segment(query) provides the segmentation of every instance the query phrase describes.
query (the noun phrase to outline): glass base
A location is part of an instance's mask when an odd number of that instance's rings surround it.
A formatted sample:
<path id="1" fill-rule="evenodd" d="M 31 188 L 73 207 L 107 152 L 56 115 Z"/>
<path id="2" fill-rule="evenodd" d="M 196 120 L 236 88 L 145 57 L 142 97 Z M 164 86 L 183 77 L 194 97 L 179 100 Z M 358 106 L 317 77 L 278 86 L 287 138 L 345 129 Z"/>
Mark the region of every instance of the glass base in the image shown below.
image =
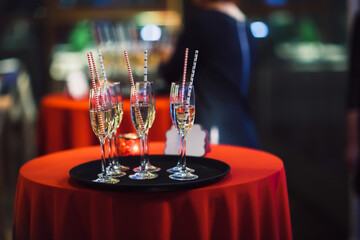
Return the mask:
<path id="1" fill-rule="evenodd" d="M 115 179 L 111 177 L 103 177 L 102 174 L 99 174 L 97 179 L 91 180 L 94 182 L 103 183 L 112 184 L 116 184 L 120 181 L 117 179 Z"/>
<path id="2" fill-rule="evenodd" d="M 159 175 L 149 172 L 136 172 L 135 174 L 129 175 L 129 178 L 136 180 L 140 180 L 153 179 L 157 177 Z"/>
<path id="3" fill-rule="evenodd" d="M 129 167 L 119 164 L 115 164 L 113 167 L 115 170 L 126 171 L 130 169 Z"/>
<path id="4" fill-rule="evenodd" d="M 117 169 L 114 167 L 110 168 L 109 166 L 106 170 L 107 171 L 107 175 L 111 177 L 116 177 L 116 178 L 125 176 L 126 174 L 127 173 L 120 171 L 122 170 Z"/>
<path id="5" fill-rule="evenodd" d="M 199 177 L 196 175 L 191 173 L 191 172 L 186 171 L 183 171 L 179 172 L 169 175 L 169 178 L 175 180 L 184 181 L 197 179 Z"/>
<path id="6" fill-rule="evenodd" d="M 157 172 L 161 170 L 161 168 L 154 166 L 148 163 L 146 163 L 146 171 L 151 172 Z M 135 172 L 141 172 L 142 168 L 141 170 L 141 166 L 137 167 L 132 170 Z"/>
<path id="7" fill-rule="evenodd" d="M 182 171 L 183 171 L 182 168 L 182 166 L 176 166 L 172 168 L 165 170 L 169 173 L 176 173 Z M 190 168 L 186 167 L 186 171 L 191 173 L 195 172 L 195 170 Z"/>

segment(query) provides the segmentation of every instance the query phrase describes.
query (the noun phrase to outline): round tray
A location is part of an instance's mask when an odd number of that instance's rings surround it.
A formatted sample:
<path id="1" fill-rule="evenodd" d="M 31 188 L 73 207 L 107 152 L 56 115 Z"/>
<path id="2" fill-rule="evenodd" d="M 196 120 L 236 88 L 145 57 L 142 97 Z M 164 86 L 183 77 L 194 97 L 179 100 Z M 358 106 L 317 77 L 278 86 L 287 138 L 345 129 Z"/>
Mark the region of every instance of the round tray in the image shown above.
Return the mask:
<path id="1" fill-rule="evenodd" d="M 166 170 L 175 166 L 178 160 L 178 156 L 172 155 L 150 155 L 149 159 L 151 164 L 160 167 L 161 171 L 157 172 L 158 176 L 157 178 L 149 180 L 134 180 L 129 178 L 128 175 L 133 174 L 132 170 L 127 171 L 126 176 L 119 178 L 119 183 L 115 184 L 110 184 L 93 182 L 92 180 L 97 178 L 97 174 L 101 171 L 101 160 L 96 160 L 81 164 L 73 168 L 69 172 L 70 176 L 78 181 L 99 189 L 115 191 L 155 192 L 184 190 L 202 187 L 217 182 L 230 172 L 230 166 L 222 161 L 208 158 L 187 156 L 187 166 L 191 168 L 195 169 L 195 174 L 199 176 L 196 180 L 180 181 L 170 179 L 169 174 Z M 138 156 L 119 157 L 119 159 L 121 164 L 128 166 L 132 169 L 140 165 L 140 157 Z"/>

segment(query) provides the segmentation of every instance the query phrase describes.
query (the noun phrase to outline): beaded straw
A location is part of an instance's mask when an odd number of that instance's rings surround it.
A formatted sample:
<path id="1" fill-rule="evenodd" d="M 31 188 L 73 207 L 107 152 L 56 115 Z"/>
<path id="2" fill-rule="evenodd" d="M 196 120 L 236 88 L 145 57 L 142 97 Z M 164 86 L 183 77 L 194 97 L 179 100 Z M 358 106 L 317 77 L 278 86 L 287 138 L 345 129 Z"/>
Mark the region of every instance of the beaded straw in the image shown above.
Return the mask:
<path id="1" fill-rule="evenodd" d="M 89 53 L 87 54 L 88 62 L 90 73 L 92 84 L 93 90 L 96 91 L 96 84 L 95 82 L 93 69 L 92 65 L 93 59 L 92 53 L 91 51 L 89 55 Z M 101 114 L 98 112 L 99 123 L 100 125 L 102 135 L 103 134 L 105 133 L 105 130 Z M 99 112 L 100 110 L 100 106 L 98 96 L 96 93 L 95 96 L 96 106 L 98 110 Z M 96 67 L 95 64 L 94 67 Z"/>
<path id="2" fill-rule="evenodd" d="M 187 104 L 191 103 L 190 102 L 191 90 L 192 92 L 194 78 L 195 74 L 196 64 L 197 64 L 198 52 L 200 51 L 196 50 L 195 51 L 194 59 L 193 61 L 192 72 L 191 74 L 189 88 L 187 98 Z"/>
<path id="3" fill-rule="evenodd" d="M 131 85 L 134 91 L 135 103 L 136 107 L 135 108 L 136 114 L 139 120 L 140 125 L 143 130 L 145 129 L 144 124 L 139 108 L 139 102 L 136 89 L 130 65 L 130 63 L 126 49 L 124 52 L 126 61 L 129 74 Z"/>
<path id="4" fill-rule="evenodd" d="M 89 54 L 91 54 L 91 58 L 95 74 L 96 78 L 98 82 L 99 93 L 102 99 L 103 104 L 105 104 L 105 100 L 101 90 L 102 85 L 101 82 L 98 71 L 97 70 L 96 65 L 92 52 Z"/>
<path id="5" fill-rule="evenodd" d="M 185 87 L 186 77 L 187 65 L 188 57 L 188 53 L 189 49 L 187 47 L 185 50 L 184 65 L 183 72 L 182 87 L 181 98 L 181 102 L 183 102 Z"/>
<path id="6" fill-rule="evenodd" d="M 103 59 L 100 49 L 98 49 L 98 53 L 100 62 L 103 75 L 104 79 L 104 84 L 107 84 L 107 79 L 104 65 L 103 60 Z"/>
<path id="7" fill-rule="evenodd" d="M 144 54 L 145 52 L 144 67 L 144 81 L 147 82 L 148 71 L 147 70 L 147 50 L 145 50 Z"/>

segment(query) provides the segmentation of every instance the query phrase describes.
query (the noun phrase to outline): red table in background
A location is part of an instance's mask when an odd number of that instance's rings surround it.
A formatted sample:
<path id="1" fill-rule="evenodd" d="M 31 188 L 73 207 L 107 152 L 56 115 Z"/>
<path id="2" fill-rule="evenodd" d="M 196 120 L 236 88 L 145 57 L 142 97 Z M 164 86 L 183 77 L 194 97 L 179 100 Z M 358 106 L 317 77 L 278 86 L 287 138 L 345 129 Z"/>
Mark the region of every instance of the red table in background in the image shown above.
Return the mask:
<path id="1" fill-rule="evenodd" d="M 291 225 L 285 171 L 282 161 L 277 157 L 266 152 L 233 146 L 219 145 L 211 145 L 211 152 L 205 156 L 228 163 L 231 167 L 230 173 L 224 178 L 218 182 L 208 186 L 189 190 L 170 192 L 123 192 L 101 191 L 89 188 L 69 180 L 69 170 L 76 165 L 100 158 L 99 146 L 64 151 L 40 157 L 30 161 L 21 167 L 18 179 L 15 202 L 14 221 L 14 239 L 51 239 L 55 240 L 72 239 L 148 239 L 161 240 L 194 239 L 199 240 L 220 239 L 233 240 L 237 239 L 252 240 L 275 239 L 279 240 L 292 239 Z M 150 144 L 150 154 L 162 154 L 165 147 L 164 143 L 154 142 Z"/>
<path id="2" fill-rule="evenodd" d="M 89 104 L 87 99 L 83 100 L 74 100 L 64 94 L 51 94 L 44 97 L 41 102 L 40 108 L 37 134 L 38 142 L 38 154 L 41 155 L 58 151 L 93 145 L 97 145 L 99 141 L 92 131 L 90 121 L 88 108 Z M 152 127 L 149 132 L 149 141 L 165 141 L 165 132 L 170 129 L 171 123 L 168 96 L 158 96 L 156 99 L 156 116 Z M 129 99 L 124 99 L 123 104 L 124 113 L 122 122 L 117 133 L 123 133 L 136 132 L 133 127 L 130 115 L 130 104 Z"/>

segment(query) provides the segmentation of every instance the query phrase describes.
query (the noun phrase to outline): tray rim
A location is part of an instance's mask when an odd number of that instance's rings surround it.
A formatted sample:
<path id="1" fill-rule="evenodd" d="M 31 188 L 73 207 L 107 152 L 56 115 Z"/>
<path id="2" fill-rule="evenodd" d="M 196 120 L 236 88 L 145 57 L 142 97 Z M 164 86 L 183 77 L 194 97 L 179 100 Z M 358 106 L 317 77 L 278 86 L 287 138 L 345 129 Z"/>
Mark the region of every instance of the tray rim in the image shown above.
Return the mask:
<path id="1" fill-rule="evenodd" d="M 100 161 L 100 159 L 92 160 L 79 164 L 73 167 L 69 170 L 70 180 L 74 180 L 77 182 L 87 186 L 94 189 L 101 190 L 121 192 L 163 192 L 178 191 L 187 190 L 204 187 L 210 185 L 219 181 L 229 174 L 231 170 L 230 165 L 220 160 L 212 158 L 191 156 L 187 156 L 187 159 L 191 157 L 192 161 L 197 158 L 197 161 L 204 160 L 209 160 L 213 162 L 222 166 L 225 170 L 218 174 L 217 174 L 210 178 L 192 180 L 188 181 L 179 181 L 169 180 L 174 182 L 168 185 L 164 184 L 147 184 L 146 180 L 132 180 L 135 184 L 122 184 L 120 181 L 120 184 L 109 184 L 93 182 L 89 179 L 83 179 L 73 173 L 77 170 L 77 169 L 88 165 L 92 165 Z M 171 155 L 158 154 L 154 155 L 150 155 L 151 158 L 178 157 L 177 155 Z M 128 156 L 120 158 L 131 158 L 138 157 L 140 156 Z"/>

